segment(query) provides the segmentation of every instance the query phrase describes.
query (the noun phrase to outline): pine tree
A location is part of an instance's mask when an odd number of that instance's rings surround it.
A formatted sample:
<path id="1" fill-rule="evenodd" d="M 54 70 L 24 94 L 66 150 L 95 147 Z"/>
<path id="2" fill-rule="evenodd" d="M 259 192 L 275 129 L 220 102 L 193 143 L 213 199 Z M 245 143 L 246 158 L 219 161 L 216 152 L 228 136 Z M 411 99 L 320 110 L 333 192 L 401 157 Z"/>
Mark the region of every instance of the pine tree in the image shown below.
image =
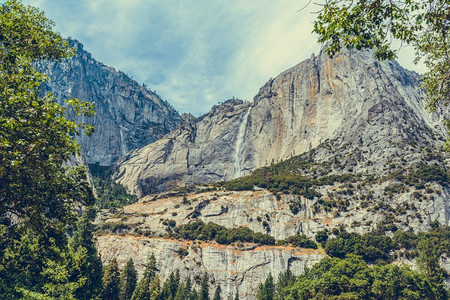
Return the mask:
<path id="1" fill-rule="evenodd" d="M 100 257 L 97 251 L 93 235 L 94 226 L 92 222 L 95 218 L 95 210 L 92 208 L 86 208 L 77 224 L 77 228 L 69 244 L 71 250 L 75 258 L 75 265 L 72 271 L 72 276 L 74 279 L 82 277 L 81 276 L 85 277 L 85 281 L 83 285 L 75 291 L 75 295 L 77 299 L 86 300 L 94 299 L 100 296 L 103 287 L 102 282 L 103 269 Z"/>
<path id="2" fill-rule="evenodd" d="M 279 274 L 277 282 L 275 286 L 275 297 L 273 297 L 277 300 L 283 300 L 285 297 L 285 293 L 284 289 L 288 286 L 293 284 L 295 281 L 295 277 L 290 270 L 289 268 L 286 272 L 282 273 Z"/>
<path id="3" fill-rule="evenodd" d="M 187 298 L 188 293 L 186 293 L 186 283 L 182 283 L 182 281 L 178 286 L 178 288 L 175 295 L 174 300 L 183 300 Z"/>
<path id="4" fill-rule="evenodd" d="M 157 271 L 156 266 L 156 260 L 154 254 L 152 253 L 148 260 L 142 279 L 139 282 L 135 290 L 131 299 L 134 300 L 146 300 L 150 298 L 150 286 L 154 277 L 155 277 Z"/>
<path id="5" fill-rule="evenodd" d="M 208 275 L 209 274 L 205 273 L 202 278 L 201 283 L 201 288 L 199 298 L 199 300 L 209 300 L 209 288 L 208 279 Z"/>
<path id="6" fill-rule="evenodd" d="M 173 299 L 170 289 L 169 284 L 169 280 L 167 280 L 163 285 L 160 292 L 159 297 L 160 300 L 167 299 Z M 173 274 L 174 273 L 170 274 L 173 275 Z"/>
<path id="7" fill-rule="evenodd" d="M 163 290 L 167 289 L 167 293 L 168 293 L 166 297 L 168 298 L 169 296 L 173 298 L 171 299 L 174 299 L 176 294 L 179 287 L 180 277 L 178 269 L 175 274 L 172 272 L 169 277 L 169 278 L 165 283 L 163 289 Z"/>
<path id="8" fill-rule="evenodd" d="M 195 289 L 192 289 L 192 290 L 189 295 L 189 298 L 187 299 L 192 300 L 198 300 L 200 295 L 199 295 Z"/>
<path id="9" fill-rule="evenodd" d="M 189 278 L 185 281 L 187 282 L 181 282 L 179 285 L 174 299 L 177 300 L 181 300 L 190 299 L 190 297 L 192 286 L 190 278 Z"/>
<path id="10" fill-rule="evenodd" d="M 236 292 L 234 300 L 239 300 L 239 296 L 238 292 Z"/>
<path id="11" fill-rule="evenodd" d="M 264 283 L 265 284 L 260 284 L 258 293 L 257 294 L 257 299 L 260 300 L 272 300 L 274 299 L 275 287 L 273 282 L 273 278 L 270 272 L 269 274 Z"/>
<path id="12" fill-rule="evenodd" d="M 105 270 L 103 278 L 103 299 L 106 300 L 117 300 L 119 299 L 119 295 L 120 289 L 119 290 L 120 280 L 120 275 L 118 267 L 117 260 L 114 258 L 108 265 Z"/>
<path id="13" fill-rule="evenodd" d="M 439 265 L 439 257 L 438 252 L 436 248 L 433 244 L 431 240 L 427 238 L 422 238 L 418 243 L 418 247 L 419 258 L 417 259 L 419 266 L 421 270 L 425 275 L 432 287 L 434 293 L 438 299 L 444 299 L 446 293 L 444 288 L 445 272 Z"/>
<path id="14" fill-rule="evenodd" d="M 130 300 L 136 287 L 137 281 L 137 272 L 136 272 L 133 260 L 130 258 L 126 264 L 120 278 L 120 300 Z"/>
<path id="15" fill-rule="evenodd" d="M 160 283 L 159 276 L 157 275 L 155 275 L 150 284 L 149 296 L 149 300 L 156 300 L 160 299 L 162 300 L 160 293 Z"/>

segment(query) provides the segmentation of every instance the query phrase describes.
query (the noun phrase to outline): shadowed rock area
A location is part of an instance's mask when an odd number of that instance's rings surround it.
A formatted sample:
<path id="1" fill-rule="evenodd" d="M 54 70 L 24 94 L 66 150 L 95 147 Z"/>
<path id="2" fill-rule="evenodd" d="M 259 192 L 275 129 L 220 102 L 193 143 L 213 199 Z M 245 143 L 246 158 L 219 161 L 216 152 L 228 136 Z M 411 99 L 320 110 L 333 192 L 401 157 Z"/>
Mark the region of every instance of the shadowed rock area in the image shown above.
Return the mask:
<path id="1" fill-rule="evenodd" d="M 76 55 L 62 62 L 40 62 L 38 66 L 39 70 L 50 77 L 50 81 L 41 84 L 41 93 L 52 92 L 60 104 L 64 105 L 64 100 L 75 98 L 95 103 L 95 116 L 88 118 L 78 116 L 72 111 L 68 110 L 68 117 L 94 125 L 96 131 L 90 138 L 84 135 L 78 136 L 77 140 L 81 146 L 82 152 L 89 164 L 98 164 L 104 166 L 111 166 L 122 156 L 133 149 L 142 147 L 157 140 L 164 135 L 176 128 L 182 121 L 181 117 L 170 104 L 144 86 L 140 85 L 125 74 L 101 63 L 92 58 L 91 54 L 83 49 L 83 45 L 76 40 L 69 40 L 70 45 L 76 49 Z"/>

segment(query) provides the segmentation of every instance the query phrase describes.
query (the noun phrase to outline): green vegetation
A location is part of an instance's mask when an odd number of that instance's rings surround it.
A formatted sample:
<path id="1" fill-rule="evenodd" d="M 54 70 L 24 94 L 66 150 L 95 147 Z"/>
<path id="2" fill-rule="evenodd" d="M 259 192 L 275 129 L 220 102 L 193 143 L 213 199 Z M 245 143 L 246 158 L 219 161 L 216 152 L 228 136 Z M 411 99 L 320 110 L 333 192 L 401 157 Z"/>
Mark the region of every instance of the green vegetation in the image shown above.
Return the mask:
<path id="1" fill-rule="evenodd" d="M 378 260 L 390 260 L 390 252 L 395 248 L 395 244 L 393 243 L 392 239 L 387 236 L 370 233 L 362 235 L 355 233 L 340 232 L 337 237 L 329 240 L 324 247 L 327 254 L 333 257 L 344 258 L 349 254 L 354 254 L 359 255 L 364 258 L 367 262 L 374 262 Z"/>
<path id="2" fill-rule="evenodd" d="M 124 205 L 133 203 L 137 201 L 137 197 L 128 194 L 125 188 L 111 180 L 111 168 L 97 165 L 93 164 L 89 164 L 89 168 L 92 175 L 95 188 L 97 195 L 97 206 L 100 208 L 115 208 L 124 206 Z"/>
<path id="3" fill-rule="evenodd" d="M 69 247 L 73 255 L 76 262 L 76 267 L 71 272 L 73 278 L 85 278 L 81 283 L 74 292 L 75 299 L 93 299 L 102 293 L 102 277 L 103 273 L 101 260 L 97 250 L 93 236 L 94 226 L 92 223 L 95 218 L 95 210 L 91 208 L 85 210 L 82 216 L 77 223 L 76 230 L 72 238 L 69 242 Z"/>
<path id="4" fill-rule="evenodd" d="M 170 237 L 189 240 L 215 241 L 218 243 L 227 245 L 236 242 L 247 242 L 265 245 L 275 245 L 275 239 L 267 234 L 259 233 L 255 233 L 247 227 L 240 227 L 229 229 L 211 222 L 206 224 L 202 221 L 196 221 L 191 223 L 179 226 L 174 229 Z"/>
<path id="5" fill-rule="evenodd" d="M 446 255 L 450 255 L 450 227 L 446 226 L 437 226 L 428 232 L 422 232 L 415 234 L 412 232 L 396 231 L 392 238 L 388 237 L 381 233 L 377 233 L 373 232 L 362 235 L 355 233 L 348 233 L 344 231 L 336 232 L 337 236 L 328 240 L 324 246 L 326 253 L 332 257 L 344 258 L 350 254 L 360 255 L 366 262 L 371 263 L 379 261 L 385 261 L 389 262 L 395 258 L 394 255 L 406 255 L 410 258 L 418 256 L 417 250 L 421 241 L 428 241 L 436 251 L 436 256 Z M 407 254 L 402 250 L 408 250 Z"/>
<path id="6" fill-rule="evenodd" d="M 444 167 L 439 165 L 435 163 L 431 165 L 427 165 L 423 163 L 413 168 L 412 167 L 405 170 L 401 169 L 393 172 L 386 176 L 381 179 L 381 181 L 386 181 L 392 179 L 394 179 L 409 186 L 414 186 L 419 189 L 423 189 L 425 183 L 436 182 L 444 186 L 448 186 L 450 182 L 450 173 Z M 397 188 L 402 188 L 402 186 L 397 186 Z"/>
<path id="7" fill-rule="evenodd" d="M 354 233 L 348 233 L 341 230 L 333 230 L 333 234 L 337 236 L 326 243 L 325 249 L 330 258 L 325 258 L 297 278 L 288 270 L 284 273 L 280 274 L 276 285 L 273 284 L 273 279 L 270 273 L 264 283 L 260 284 L 257 299 L 423 299 L 449 299 L 444 287 L 444 278 L 449 275 L 439 266 L 439 257 L 443 255 L 449 256 L 450 227 L 446 226 L 440 227 L 436 224 L 430 232 L 415 234 L 411 232 L 397 231 L 392 239 L 381 234 L 371 233 L 361 235 Z M 395 256 L 417 257 L 421 273 L 412 270 L 407 267 L 388 264 Z M 324 242 L 328 236 L 328 232 L 322 231 L 318 240 Z M 369 263 L 377 262 L 372 268 Z"/>
<path id="8" fill-rule="evenodd" d="M 115 258 L 106 266 L 103 278 L 103 299 L 112 300 L 119 300 L 120 284 L 120 273 L 118 267 L 117 261 Z"/>
<path id="9" fill-rule="evenodd" d="M 132 295 L 131 300 L 138 300 L 151 299 L 152 294 L 158 292 L 159 294 L 159 280 L 157 274 L 156 263 L 156 259 L 153 253 L 149 258 L 144 271 L 143 276 L 136 287 Z"/>
<path id="10" fill-rule="evenodd" d="M 275 290 L 275 286 L 272 275 L 273 274 L 269 273 L 264 283 L 259 284 L 258 292 L 256 296 L 258 300 L 270 300 L 274 299 Z"/>
<path id="11" fill-rule="evenodd" d="M 317 249 L 318 248 L 316 243 L 313 241 L 309 239 L 304 235 L 302 235 L 298 234 L 298 235 L 288 237 L 286 240 L 281 240 L 276 242 L 277 245 L 284 245 L 289 244 L 296 247 L 315 249 Z"/>
<path id="12" fill-rule="evenodd" d="M 120 292 L 119 299 L 122 300 L 130 300 L 136 287 L 137 281 L 137 273 L 135 269 L 134 262 L 131 258 L 127 261 L 127 262 L 123 271 L 121 275 L 120 276 Z"/>
<path id="13" fill-rule="evenodd" d="M 35 70 L 33 63 L 37 60 L 61 60 L 71 55 L 72 51 L 60 35 L 52 31 L 53 23 L 37 9 L 26 7 L 16 0 L 0 3 L 0 278 L 0 298 L 5 299 L 74 299 L 86 299 L 78 293 L 89 285 L 92 298 L 99 296 L 97 281 L 89 282 L 99 275 L 101 291 L 101 264 L 99 274 L 93 275 L 87 272 L 85 266 L 96 262 L 90 228 L 83 227 L 80 223 L 74 227 L 78 217 L 72 208 L 76 205 L 94 205 L 95 198 L 83 167 L 63 168 L 63 163 L 78 152 L 79 147 L 72 137 L 83 131 L 90 135 L 92 127 L 66 120 L 65 109 L 56 103 L 53 96 L 49 94 L 39 98 L 39 86 L 47 78 Z M 92 105 L 77 99 L 69 99 L 68 104 L 77 114 L 89 116 L 93 113 Z M 67 230 L 75 231 L 74 237 L 69 241 Z M 90 227 L 91 217 L 84 219 Z"/>
<path id="14" fill-rule="evenodd" d="M 304 275 L 300 275 L 293 284 L 285 288 L 286 297 L 282 299 L 445 299 L 443 295 L 431 288 L 432 284 L 424 275 L 411 270 L 407 267 L 401 267 L 394 265 L 377 265 L 373 267 L 369 267 L 360 257 L 354 255 L 350 255 L 344 259 L 334 258 L 324 258 L 310 270 L 307 271 Z"/>
<path id="15" fill-rule="evenodd" d="M 155 300 L 163 300 L 167 299 L 182 300 L 188 299 L 189 300 L 205 300 L 209 299 L 209 292 L 210 282 L 208 274 L 206 273 L 201 276 L 196 275 L 195 280 L 200 286 L 199 290 L 194 289 L 190 278 L 184 281 L 181 280 L 179 272 L 180 271 L 172 272 L 162 286 L 156 268 L 156 260 L 153 254 L 152 254 L 149 259 L 142 278 L 133 293 L 132 300 L 146 300 L 150 299 Z M 214 295 L 214 299 L 220 299 L 220 286 L 218 286 Z"/>

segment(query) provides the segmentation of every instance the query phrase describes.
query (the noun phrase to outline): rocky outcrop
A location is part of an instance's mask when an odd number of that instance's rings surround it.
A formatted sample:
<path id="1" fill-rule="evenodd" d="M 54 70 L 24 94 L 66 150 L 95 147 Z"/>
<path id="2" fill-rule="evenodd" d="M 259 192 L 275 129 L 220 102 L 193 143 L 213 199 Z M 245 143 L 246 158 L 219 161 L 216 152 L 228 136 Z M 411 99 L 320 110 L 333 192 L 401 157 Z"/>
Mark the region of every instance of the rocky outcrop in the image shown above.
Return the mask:
<path id="1" fill-rule="evenodd" d="M 379 229 L 384 224 L 394 224 L 396 228 L 404 230 L 428 231 L 432 222 L 437 221 L 441 224 L 450 226 L 450 187 L 434 183 L 428 185 L 429 195 L 423 195 L 420 189 L 405 189 L 394 196 L 385 195 L 386 188 L 392 184 L 388 182 L 380 183 L 374 182 L 349 192 L 347 187 L 341 187 L 337 184 L 325 186 L 320 189 L 324 200 L 341 201 L 349 201 L 344 208 L 328 210 L 318 208 L 318 199 L 308 199 L 302 196 L 289 194 L 275 195 L 266 190 L 246 191 L 224 191 L 204 192 L 182 196 L 163 196 L 159 198 L 149 196 L 142 198 L 139 202 L 124 207 L 119 219 L 113 217 L 117 212 L 113 214 L 104 212 L 97 220 L 98 224 L 123 222 L 131 231 L 126 232 L 155 236 L 163 236 L 169 229 L 167 220 L 174 221 L 177 227 L 200 219 L 205 223 L 211 222 L 229 228 L 244 226 L 255 232 L 268 233 L 277 240 L 284 240 L 291 236 L 302 234 L 313 240 L 318 232 L 326 229 L 331 232 L 342 227 L 351 232 L 365 233 Z M 373 195 L 373 201 L 363 200 L 367 195 Z M 291 206 L 294 202 L 299 209 L 293 212 Z M 419 193 L 422 198 L 418 200 Z M 344 197 L 343 192 L 348 192 Z"/>
<path id="2" fill-rule="evenodd" d="M 373 164 L 352 163 L 349 167 L 354 171 L 365 171 L 382 170 L 392 156 L 401 156 L 406 148 L 411 147 L 411 157 L 420 158 L 413 153 L 424 147 L 440 148 L 445 135 L 443 114 L 431 114 L 424 108 L 425 104 L 420 88 L 420 77 L 415 73 L 405 70 L 394 61 L 380 62 L 373 58 L 371 52 L 358 52 L 354 50 L 346 50 L 331 59 L 327 57 L 324 51 L 284 72 L 264 85 L 251 104 L 235 99 L 213 107 L 211 111 L 200 118 L 187 120 L 182 126 L 154 143 L 129 153 L 116 164 L 113 179 L 138 197 L 182 186 L 228 180 L 244 175 L 257 168 L 269 165 L 313 149 L 330 141 L 342 148 L 339 154 L 352 156 L 355 151 L 367 153 L 364 158 Z M 335 149 L 319 152 L 315 159 L 323 161 L 337 154 Z"/>
<path id="3" fill-rule="evenodd" d="M 70 40 L 70 45 L 76 49 L 76 55 L 62 62 L 47 61 L 38 63 L 39 70 L 49 76 L 50 81 L 42 84 L 41 93 L 52 92 L 56 97 L 58 102 L 64 105 L 64 100 L 71 98 L 76 98 L 95 103 L 96 114 L 92 118 L 80 117 L 68 109 L 68 117 L 95 125 L 96 132 L 90 137 L 83 135 L 76 137 L 81 146 L 82 152 L 88 163 L 106 166 L 111 166 L 122 156 L 133 149 L 141 147 L 153 142 L 177 127 L 182 121 L 180 116 L 170 104 L 163 100 L 159 96 L 142 85 L 140 85 L 122 72 L 106 66 L 92 58 L 91 54 L 84 50 L 82 44 L 74 40 Z"/>
<path id="4" fill-rule="evenodd" d="M 115 257 L 122 268 L 129 258 L 133 258 L 140 275 L 151 252 L 156 255 L 157 268 L 165 281 L 171 272 L 179 271 L 182 278 L 199 278 L 202 273 L 207 272 L 214 287 L 220 285 L 225 299 L 238 292 L 241 299 L 254 299 L 259 285 L 270 273 L 275 277 L 289 268 L 297 276 L 326 256 L 323 250 L 302 249 L 289 246 L 258 246 L 254 244 L 236 243 L 232 245 L 222 245 L 212 242 L 178 240 L 165 238 L 177 226 L 200 220 L 205 223 L 212 222 L 228 228 L 243 226 L 255 232 L 268 233 L 279 241 L 298 234 L 303 234 L 314 241 L 317 233 L 326 229 L 331 239 L 336 236 L 331 233 L 336 229 L 363 234 L 371 231 L 378 232 L 383 226 L 403 230 L 425 231 L 430 229 L 430 224 L 435 220 L 444 225 L 450 225 L 450 187 L 435 183 L 427 184 L 427 190 L 432 194 L 423 195 L 418 199 L 419 190 L 415 189 L 401 191 L 393 197 L 383 194 L 390 182 L 379 183 L 375 181 L 348 193 L 348 187 L 342 187 L 338 184 L 321 187 L 321 193 L 330 195 L 335 192 L 334 200 L 325 195 L 324 199 L 348 203 L 344 208 L 327 210 L 323 209 L 317 210 L 319 199 L 307 199 L 301 196 L 289 194 L 275 195 L 264 189 L 252 191 L 228 191 L 220 190 L 174 195 L 167 193 L 143 198 L 138 202 L 113 211 L 102 210 L 95 223 L 105 230 L 98 238 L 98 248 L 105 264 Z M 448 261 L 443 255 L 442 267 L 449 269 Z M 290 207 L 291 203 L 296 203 L 300 210 L 293 212 Z M 373 200 L 363 200 L 366 195 L 373 195 Z M 399 262 L 401 264 L 415 265 L 413 262 Z M 113 228 L 114 234 L 106 233 Z"/>
<path id="5" fill-rule="evenodd" d="M 203 273 L 208 272 L 210 281 L 213 282 L 212 287 L 220 285 L 222 290 L 222 298 L 227 299 L 238 293 L 240 299 L 254 299 L 257 292 L 258 284 L 264 281 L 270 272 L 275 276 L 289 268 L 296 275 L 303 273 L 306 268 L 310 268 L 326 255 L 322 251 L 280 246 L 262 247 L 228 246 L 188 241 L 178 241 L 159 238 L 152 238 L 128 236 L 106 235 L 98 237 L 98 249 L 104 262 L 109 262 L 115 257 L 118 261 L 119 267 L 123 267 L 129 259 L 133 259 L 141 277 L 149 256 L 153 253 L 156 259 L 156 266 L 163 282 L 168 278 L 171 272 L 180 271 L 181 278 L 185 279 L 189 276 L 194 283 L 194 288 L 199 288 L 199 283 L 195 278 L 200 278 Z M 188 251 L 187 256 L 179 256 L 180 248 Z M 215 288 L 210 288 L 211 298 Z"/>

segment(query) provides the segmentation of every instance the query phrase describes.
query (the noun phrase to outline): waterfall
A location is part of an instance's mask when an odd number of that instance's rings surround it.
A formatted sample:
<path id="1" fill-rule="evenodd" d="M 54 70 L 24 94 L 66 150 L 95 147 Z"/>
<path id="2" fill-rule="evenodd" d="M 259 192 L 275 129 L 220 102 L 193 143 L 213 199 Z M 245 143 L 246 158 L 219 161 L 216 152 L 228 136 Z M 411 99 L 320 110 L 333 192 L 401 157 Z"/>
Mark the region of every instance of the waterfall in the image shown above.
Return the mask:
<path id="1" fill-rule="evenodd" d="M 242 157 L 244 145 L 244 141 L 248 118 L 251 109 L 251 105 L 248 110 L 245 113 L 242 119 L 236 139 L 234 158 L 234 174 L 233 178 L 237 178 L 241 176 L 241 169 Z"/>

